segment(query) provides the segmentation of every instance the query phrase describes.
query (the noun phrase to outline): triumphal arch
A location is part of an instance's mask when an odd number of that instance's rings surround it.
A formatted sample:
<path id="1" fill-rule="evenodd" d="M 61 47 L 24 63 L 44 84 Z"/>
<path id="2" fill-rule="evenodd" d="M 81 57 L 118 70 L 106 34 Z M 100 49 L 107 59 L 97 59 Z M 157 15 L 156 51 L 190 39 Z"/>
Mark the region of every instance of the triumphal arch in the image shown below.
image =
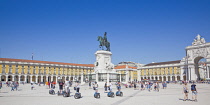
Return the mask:
<path id="1" fill-rule="evenodd" d="M 210 72 L 209 74 L 210 66 L 210 43 L 206 43 L 204 38 L 203 38 L 199 35 L 198 34 L 192 43 L 192 45 L 185 48 L 186 52 L 186 57 L 183 58 L 180 63 L 181 63 L 181 80 L 200 80 L 199 65 L 199 61 L 204 58 L 206 61 L 203 68 L 205 72 L 205 78 L 209 79 L 210 77 Z"/>

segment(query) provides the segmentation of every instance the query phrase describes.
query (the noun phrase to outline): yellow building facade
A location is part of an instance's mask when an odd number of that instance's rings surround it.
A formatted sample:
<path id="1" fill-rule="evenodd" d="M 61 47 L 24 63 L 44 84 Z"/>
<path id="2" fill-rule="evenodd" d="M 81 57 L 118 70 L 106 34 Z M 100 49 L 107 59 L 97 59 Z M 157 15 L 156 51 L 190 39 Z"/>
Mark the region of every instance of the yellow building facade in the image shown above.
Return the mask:
<path id="1" fill-rule="evenodd" d="M 83 82 L 87 80 L 91 80 L 91 75 L 94 71 L 94 65 L 92 64 L 82 64 L 66 63 L 56 62 L 42 61 L 30 60 L 18 59 L 0 58 L 0 77 L 1 81 L 20 81 L 29 83 L 32 82 L 36 82 L 36 83 L 40 82 L 53 81 L 58 82 L 56 81 L 60 80 L 64 81 L 66 79 L 68 79 L 74 81 L 78 81 Z"/>
<path id="2" fill-rule="evenodd" d="M 180 62 L 182 60 L 179 60 L 177 61 L 162 62 L 158 63 L 152 63 L 145 65 L 141 67 L 138 67 L 138 80 L 150 80 L 167 81 L 176 81 L 180 80 L 181 73 Z"/>
<path id="3" fill-rule="evenodd" d="M 138 77 L 137 67 L 133 67 L 128 65 L 119 65 L 114 68 L 117 72 L 119 75 L 120 73 L 120 77 L 119 77 L 121 80 L 121 82 L 127 82 L 125 83 L 133 81 L 137 81 Z"/>

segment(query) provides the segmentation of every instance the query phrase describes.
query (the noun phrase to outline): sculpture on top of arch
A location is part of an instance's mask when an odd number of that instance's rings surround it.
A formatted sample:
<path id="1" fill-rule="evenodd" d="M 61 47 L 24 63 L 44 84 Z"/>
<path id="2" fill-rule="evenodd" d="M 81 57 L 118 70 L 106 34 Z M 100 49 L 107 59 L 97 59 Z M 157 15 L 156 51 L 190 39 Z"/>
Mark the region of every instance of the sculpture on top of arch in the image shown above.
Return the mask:
<path id="1" fill-rule="evenodd" d="M 193 40 L 195 41 L 191 44 L 194 45 L 198 45 L 206 43 L 204 38 L 200 38 L 202 37 L 198 34 L 196 37 L 197 38 Z"/>

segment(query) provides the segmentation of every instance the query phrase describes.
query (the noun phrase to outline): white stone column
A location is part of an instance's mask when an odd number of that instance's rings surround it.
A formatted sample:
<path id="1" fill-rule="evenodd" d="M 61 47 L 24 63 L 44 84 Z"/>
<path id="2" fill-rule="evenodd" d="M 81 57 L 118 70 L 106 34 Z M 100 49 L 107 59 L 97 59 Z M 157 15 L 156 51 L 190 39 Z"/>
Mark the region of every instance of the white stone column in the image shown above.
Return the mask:
<path id="1" fill-rule="evenodd" d="M 96 73 L 95 81 L 98 82 L 98 73 Z"/>
<path id="2" fill-rule="evenodd" d="M 35 79 L 34 83 L 35 82 L 36 84 L 38 81 L 38 76 L 36 74 Z"/>
<path id="3" fill-rule="evenodd" d="M 126 71 L 126 83 L 128 83 L 129 79 L 129 71 Z"/>
<path id="4" fill-rule="evenodd" d="M 73 81 L 75 81 L 75 76 L 73 74 Z"/>
<path id="5" fill-rule="evenodd" d="M 16 80 L 14 79 L 15 77 L 13 74 L 12 77 L 12 81 Z"/>
<path id="6" fill-rule="evenodd" d="M 170 81 L 173 81 L 173 79 L 171 75 L 170 77 Z"/>
<path id="7" fill-rule="evenodd" d="M 8 75 L 7 74 L 5 80 L 7 83 L 8 79 Z"/>
<path id="8" fill-rule="evenodd" d="M 0 74 L 0 81 L 2 81 L 1 76 Z"/>
<path id="9" fill-rule="evenodd" d="M 120 84 L 122 79 L 121 76 L 121 72 L 120 74 Z"/>
<path id="10" fill-rule="evenodd" d="M 108 72 L 107 75 L 107 84 L 108 84 L 110 80 L 109 79 L 110 76 Z"/>
<path id="11" fill-rule="evenodd" d="M 141 81 L 140 72 L 138 69 L 137 74 L 137 81 Z"/>
<path id="12" fill-rule="evenodd" d="M 175 75 L 175 81 L 177 81 L 177 75 Z"/>
<path id="13" fill-rule="evenodd" d="M 83 73 L 81 73 L 81 74 L 81 83 L 84 83 L 84 81 L 83 78 L 84 80 Z"/>
<path id="14" fill-rule="evenodd" d="M 190 73 L 189 74 L 189 80 L 192 80 L 196 81 L 197 79 L 197 77 L 195 73 L 195 69 L 194 65 L 190 65 L 188 69 Z"/>
<path id="15" fill-rule="evenodd" d="M 41 74 L 41 78 L 40 82 L 45 82 L 43 80 L 43 76 Z"/>
<path id="16" fill-rule="evenodd" d="M 90 73 L 88 71 L 88 77 L 87 75 L 88 78 L 88 82 L 90 79 Z"/>
<path id="17" fill-rule="evenodd" d="M 17 80 L 20 84 L 21 76 L 22 75 L 18 75 L 18 80 Z"/>
<path id="18" fill-rule="evenodd" d="M 160 76 L 162 77 L 161 80 L 162 81 L 164 81 L 164 76 Z"/>
<path id="19" fill-rule="evenodd" d="M 53 76 L 51 75 L 51 79 L 50 80 L 51 83 L 53 81 Z M 66 77 L 66 76 L 65 77 Z M 66 78 L 65 78 L 66 79 Z"/>
<path id="20" fill-rule="evenodd" d="M 166 76 L 166 81 L 169 81 L 168 76 Z"/>
<path id="21" fill-rule="evenodd" d="M 24 82 L 27 83 L 27 75 L 24 75 Z"/>
<path id="22" fill-rule="evenodd" d="M 180 67 L 181 69 L 180 76 L 180 80 L 182 80 L 183 82 L 184 78 L 183 79 L 184 74 L 183 76 L 184 71 L 184 67 Z"/>
<path id="23" fill-rule="evenodd" d="M 30 81 L 29 81 L 31 84 L 32 80 L 32 75 L 30 75 Z"/>
<path id="24" fill-rule="evenodd" d="M 206 70 L 207 68 L 206 72 L 207 70 L 207 77 L 205 78 L 210 78 L 209 74 L 210 66 L 210 65 L 207 64 Z"/>

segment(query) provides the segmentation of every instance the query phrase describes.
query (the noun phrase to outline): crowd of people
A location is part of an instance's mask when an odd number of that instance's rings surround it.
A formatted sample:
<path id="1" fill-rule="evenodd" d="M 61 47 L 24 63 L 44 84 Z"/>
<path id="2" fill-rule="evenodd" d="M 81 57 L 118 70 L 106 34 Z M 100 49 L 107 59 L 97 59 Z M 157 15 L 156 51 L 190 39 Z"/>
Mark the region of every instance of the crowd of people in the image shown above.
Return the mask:
<path id="1" fill-rule="evenodd" d="M 134 90 L 142 90 L 140 91 L 146 90 L 150 92 L 151 92 L 152 89 L 157 92 L 159 92 L 161 87 L 160 83 L 161 85 L 162 83 L 162 89 L 166 89 L 168 84 L 166 81 L 162 82 L 156 81 L 142 81 L 136 82 L 132 81 L 134 82 L 128 82 L 128 84 L 124 84 L 120 82 L 117 82 L 115 83 L 117 91 L 121 91 L 122 86 L 125 86 L 125 88 L 134 88 Z M 196 87 L 196 85 L 194 81 L 189 82 L 187 81 L 182 81 L 179 83 L 183 84 L 183 88 L 182 93 L 184 94 L 184 98 L 183 101 L 187 101 L 191 100 L 188 97 L 189 93 L 190 90 L 192 94 L 192 100 L 190 101 L 197 101 L 197 97 L 198 91 Z M 69 90 L 70 87 L 72 87 L 73 82 L 67 79 L 66 80 L 66 81 L 59 80 L 58 83 L 51 81 L 53 82 L 49 82 L 49 81 L 43 84 L 44 85 L 46 85 L 46 88 L 51 89 L 55 89 L 56 84 L 58 84 L 59 91 L 62 92 L 64 89 L 65 91 Z M 17 91 L 19 86 L 19 83 L 14 81 L 8 81 L 4 84 L 6 84 L 6 87 L 11 87 L 11 91 Z M 109 83 L 105 82 L 104 87 L 104 93 L 111 92 L 113 88 L 113 84 L 110 80 Z M 93 82 L 89 81 L 89 88 L 94 90 L 97 94 L 99 86 L 97 82 Z M 80 87 L 80 85 L 78 81 L 75 82 L 74 90 L 79 93 Z M 35 83 L 31 83 L 31 90 L 33 90 L 34 86 Z M 0 89 L 2 88 L 3 84 L 0 80 Z M 189 88 L 188 84 L 191 84 L 190 89 Z M 41 86 L 40 83 L 38 83 L 40 87 Z"/>

